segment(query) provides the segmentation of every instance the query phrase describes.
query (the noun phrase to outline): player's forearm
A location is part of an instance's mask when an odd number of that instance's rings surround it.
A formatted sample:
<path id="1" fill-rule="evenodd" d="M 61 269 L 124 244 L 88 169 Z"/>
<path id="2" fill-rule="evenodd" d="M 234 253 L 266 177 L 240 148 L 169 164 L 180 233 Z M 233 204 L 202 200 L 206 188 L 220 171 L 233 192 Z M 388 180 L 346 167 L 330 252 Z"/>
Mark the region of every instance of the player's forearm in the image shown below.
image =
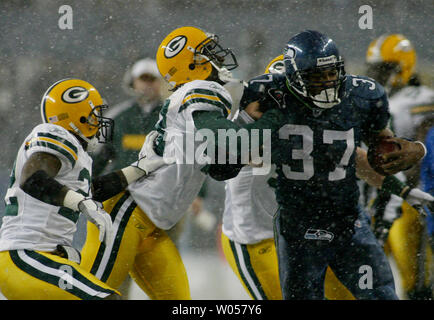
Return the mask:
<path id="1" fill-rule="evenodd" d="M 20 187 L 24 192 L 33 197 L 45 203 L 50 204 L 56 206 L 62 206 L 64 198 L 69 189 L 65 186 L 59 183 L 44 170 L 38 170 L 25 179 L 20 183 Z"/>
<path id="2" fill-rule="evenodd" d="M 92 187 L 93 199 L 97 201 L 102 202 L 110 198 L 123 191 L 128 186 L 128 182 L 125 176 L 121 170 L 117 170 L 119 171 L 112 172 L 108 174 L 92 179 Z"/>
<path id="3" fill-rule="evenodd" d="M 61 167 L 61 163 L 59 159 L 52 154 L 41 152 L 36 152 L 29 157 L 24 165 L 20 179 L 20 188 L 26 193 L 42 202 L 57 206 L 63 205 L 63 201 L 66 194 L 69 189 L 57 181 L 55 177 L 58 173 Z"/>
<path id="4" fill-rule="evenodd" d="M 367 152 L 361 148 L 358 147 L 356 150 L 356 173 L 357 177 L 367 182 L 371 186 L 377 188 L 381 188 L 384 178 L 384 177 L 376 172 L 370 165 L 367 158 Z"/>
<path id="5" fill-rule="evenodd" d="M 365 181 L 370 185 L 374 187 L 395 195 L 405 199 L 410 191 L 411 189 L 408 185 L 401 181 L 396 177 L 391 175 L 386 177 L 379 174 L 371 168 L 367 159 L 366 151 L 360 148 L 357 148 L 356 153 L 356 176 Z"/>
<path id="6" fill-rule="evenodd" d="M 228 120 L 218 112 L 195 112 L 193 116 L 196 128 L 199 129 L 207 129 L 212 131 L 216 137 L 215 141 L 217 149 L 219 146 L 219 139 L 217 139 L 220 130 L 228 130 L 233 129 L 237 133 L 241 130 L 247 130 L 249 141 L 248 152 L 250 152 L 251 148 L 252 135 L 255 130 L 259 131 L 258 140 L 258 146 L 264 145 L 263 144 L 264 135 L 260 133 L 264 130 L 269 130 L 273 132 L 279 129 L 282 123 L 283 116 L 279 110 L 270 110 L 263 115 L 259 120 L 243 125 L 242 126 L 238 124 Z M 237 134 L 237 156 L 241 158 L 242 147 L 241 149 L 242 138 Z M 226 150 L 230 147 L 226 142 Z"/>
<path id="7" fill-rule="evenodd" d="M 20 183 L 20 188 L 29 195 L 45 203 L 52 205 L 65 207 L 75 211 L 79 211 L 78 207 L 79 203 L 88 197 L 79 192 L 75 191 L 60 183 L 53 177 L 43 170 L 39 170 Z"/>

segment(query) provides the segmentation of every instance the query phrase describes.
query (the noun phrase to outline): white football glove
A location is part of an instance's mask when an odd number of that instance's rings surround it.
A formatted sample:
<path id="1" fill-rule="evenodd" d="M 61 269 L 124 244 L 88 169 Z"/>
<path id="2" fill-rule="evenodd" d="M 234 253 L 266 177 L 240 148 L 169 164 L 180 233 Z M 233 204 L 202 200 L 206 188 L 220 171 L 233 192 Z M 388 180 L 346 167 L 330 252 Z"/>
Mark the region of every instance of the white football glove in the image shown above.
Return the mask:
<path id="1" fill-rule="evenodd" d="M 154 142 L 158 135 L 158 131 L 151 131 L 147 136 L 143 146 L 139 154 L 139 160 L 131 165 L 134 166 L 144 171 L 146 175 L 156 170 L 162 166 L 171 163 L 171 161 L 166 161 L 169 160 L 157 155 L 154 150 Z"/>
<path id="2" fill-rule="evenodd" d="M 109 214 L 103 210 L 101 204 L 79 193 L 72 190 L 68 190 L 63 201 L 63 206 L 71 209 L 75 211 L 80 211 L 86 218 L 89 221 L 97 226 L 99 230 L 99 238 L 100 242 L 109 243 L 112 239 L 113 235 L 111 218 Z"/>
<path id="3" fill-rule="evenodd" d="M 121 170 L 126 178 L 128 184 L 129 184 L 147 175 L 161 167 L 161 166 L 175 162 L 175 158 L 161 157 L 155 153 L 154 148 L 154 142 L 158 135 L 158 131 L 151 131 L 147 136 L 145 141 L 139 154 L 139 159 L 135 162 Z"/>
<path id="4" fill-rule="evenodd" d="M 425 205 L 429 207 L 433 206 L 434 201 L 434 197 L 427 193 L 417 188 L 413 188 L 415 189 L 411 189 L 411 190 L 405 199 L 411 206 L 416 207 L 425 206 Z"/>
<path id="5" fill-rule="evenodd" d="M 113 237 L 112 222 L 109 214 L 104 211 L 101 204 L 87 197 L 78 203 L 78 208 L 81 213 L 86 217 L 86 219 L 97 226 L 99 230 L 99 238 L 100 242 L 109 243 L 111 242 Z"/>

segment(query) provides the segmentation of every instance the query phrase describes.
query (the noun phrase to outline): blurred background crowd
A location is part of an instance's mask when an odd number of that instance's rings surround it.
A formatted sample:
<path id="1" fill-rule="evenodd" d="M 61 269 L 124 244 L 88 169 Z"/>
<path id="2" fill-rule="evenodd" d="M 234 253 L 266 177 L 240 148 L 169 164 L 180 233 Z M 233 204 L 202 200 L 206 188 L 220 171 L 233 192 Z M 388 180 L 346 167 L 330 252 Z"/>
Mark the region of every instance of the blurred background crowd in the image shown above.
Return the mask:
<path id="1" fill-rule="evenodd" d="M 319 30 L 334 39 L 345 59 L 347 72 L 360 74 L 364 73 L 366 49 L 372 40 L 384 33 L 402 33 L 411 40 L 418 55 L 417 72 L 425 84 L 432 87 L 434 80 L 432 35 L 433 31 L 432 17 L 434 2 L 429 0 L 385 0 L 381 1 L 319 0 L 298 1 L 294 0 L 222 0 L 216 1 L 194 0 L 115 0 L 111 1 L 93 0 L 79 1 L 65 0 L 1 0 L 0 6 L 0 144 L 2 149 L 0 159 L 0 195 L 3 200 L 7 187 L 9 174 L 18 148 L 25 137 L 41 119 L 39 106 L 42 95 L 51 84 L 60 79 L 70 77 L 80 78 L 93 84 L 105 98 L 109 105 L 115 105 L 128 98 L 123 86 L 125 72 L 138 59 L 148 57 L 154 58 L 159 43 L 174 28 L 187 25 L 196 26 L 218 35 L 223 45 L 232 48 L 239 62 L 239 68 L 234 71 L 234 76 L 245 80 L 263 72 L 264 68 L 271 59 L 281 54 L 287 40 L 294 34 L 306 29 Z M 223 208 L 223 184 L 207 180 L 207 191 L 203 207 L 216 218 L 207 221 L 200 227 L 194 224 L 185 224 L 183 233 L 179 239 L 179 246 L 204 253 L 209 249 L 218 254 L 217 236 L 218 228 L 203 229 L 203 225 L 218 224 Z M 59 28 L 59 7 L 67 4 L 73 9 L 73 25 L 71 30 Z M 364 4 L 373 8 L 373 29 L 363 29 L 359 28 L 359 20 L 362 16 L 358 9 Z M 162 91 L 163 97 L 168 95 L 167 87 L 163 84 Z M 0 217 L 3 213 L 4 203 L 0 202 Z M 246 297 L 240 286 L 240 297 Z"/>

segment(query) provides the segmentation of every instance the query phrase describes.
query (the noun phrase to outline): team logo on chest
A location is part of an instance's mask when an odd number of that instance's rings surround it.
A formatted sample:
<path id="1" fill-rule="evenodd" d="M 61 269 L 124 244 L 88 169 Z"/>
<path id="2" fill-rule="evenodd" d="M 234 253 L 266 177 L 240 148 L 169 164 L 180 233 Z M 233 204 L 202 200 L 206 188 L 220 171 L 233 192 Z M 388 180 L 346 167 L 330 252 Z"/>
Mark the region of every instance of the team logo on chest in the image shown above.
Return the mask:
<path id="1" fill-rule="evenodd" d="M 75 103 L 80 102 L 87 98 L 89 96 L 89 92 L 85 88 L 77 86 L 76 87 L 72 87 L 66 90 L 62 95 L 62 100 L 67 103 Z"/>
<path id="2" fill-rule="evenodd" d="M 334 237 L 334 235 L 333 233 L 326 230 L 316 229 L 309 228 L 306 232 L 304 236 L 305 239 L 310 240 L 321 240 L 332 241 Z"/>
<path id="3" fill-rule="evenodd" d="M 184 36 L 178 36 L 174 38 L 164 47 L 164 54 L 166 58 L 171 58 L 175 56 L 185 47 L 187 40 L 188 39 Z"/>

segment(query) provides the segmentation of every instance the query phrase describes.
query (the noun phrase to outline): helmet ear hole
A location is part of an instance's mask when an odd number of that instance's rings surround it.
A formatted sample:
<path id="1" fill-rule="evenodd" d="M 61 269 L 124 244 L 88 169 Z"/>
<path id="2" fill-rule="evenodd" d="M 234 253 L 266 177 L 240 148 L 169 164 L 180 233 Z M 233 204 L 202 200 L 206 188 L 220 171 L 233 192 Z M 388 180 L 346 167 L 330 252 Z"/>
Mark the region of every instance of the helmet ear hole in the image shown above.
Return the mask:
<path id="1" fill-rule="evenodd" d="M 190 65 L 189 63 L 189 68 L 190 70 L 194 70 L 195 68 L 195 64 L 191 63 Z"/>
<path id="2" fill-rule="evenodd" d="M 86 117 L 82 116 L 81 118 L 80 116 L 80 123 L 86 123 L 87 119 L 86 121 Z"/>

